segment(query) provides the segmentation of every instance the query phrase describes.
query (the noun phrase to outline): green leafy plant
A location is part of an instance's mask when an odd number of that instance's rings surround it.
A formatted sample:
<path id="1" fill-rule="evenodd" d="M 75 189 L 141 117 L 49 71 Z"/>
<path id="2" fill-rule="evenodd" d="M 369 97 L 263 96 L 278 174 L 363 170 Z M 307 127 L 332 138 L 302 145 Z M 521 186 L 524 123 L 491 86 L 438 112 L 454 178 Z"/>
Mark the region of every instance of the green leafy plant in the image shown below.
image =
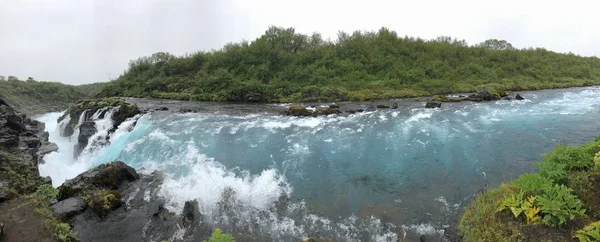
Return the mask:
<path id="1" fill-rule="evenodd" d="M 582 203 L 576 196 L 572 194 L 573 190 L 563 185 L 554 185 L 554 186 L 544 189 L 544 193 L 538 197 L 538 204 L 542 218 L 542 223 L 549 226 L 558 227 L 563 225 L 568 221 L 574 220 L 577 216 L 584 216 L 585 209 L 582 209 Z"/>
<path id="2" fill-rule="evenodd" d="M 596 221 L 586 226 L 582 229 L 577 231 L 576 233 L 576 237 L 578 238 L 580 242 L 587 242 L 600 241 L 600 221 Z"/>
<path id="3" fill-rule="evenodd" d="M 593 161 L 594 153 L 590 153 L 588 146 L 574 146 L 558 145 L 544 157 L 544 162 L 556 163 L 560 164 L 564 164 L 568 170 L 580 170 L 589 168 L 594 165 Z"/>
<path id="4" fill-rule="evenodd" d="M 527 174 L 523 174 L 511 183 L 518 188 L 523 192 L 531 192 L 540 191 L 552 186 L 552 180 L 537 173 L 531 173 Z"/>
<path id="5" fill-rule="evenodd" d="M 37 187 L 36 194 L 44 197 L 51 198 L 55 198 L 58 196 L 59 192 L 59 190 L 53 187 L 49 184 L 44 184 Z"/>
<path id="6" fill-rule="evenodd" d="M 500 205 L 500 206 L 496 212 L 500 212 L 506 209 L 510 209 L 515 218 L 519 217 L 523 210 L 521 207 L 521 205 L 523 198 L 524 193 L 523 192 L 519 192 L 519 193 L 511 195 L 505 198 Z"/>
<path id="7" fill-rule="evenodd" d="M 512 213 L 515 218 L 519 218 L 520 214 L 524 214 L 526 219 L 527 224 L 533 224 L 539 222 L 541 218 L 539 215 L 540 209 L 535 206 L 536 196 L 530 196 L 525 200 L 522 199 L 524 194 L 521 190 L 521 192 L 512 195 L 504 199 L 497 211 L 498 212 L 503 211 L 508 208 Z"/>
<path id="8" fill-rule="evenodd" d="M 560 183 L 564 182 L 565 179 L 567 174 L 566 173 L 566 165 L 564 164 L 556 163 L 545 161 L 538 164 L 539 170 L 539 174 L 542 176 L 547 178 L 555 183 Z"/>
<path id="9" fill-rule="evenodd" d="M 211 236 L 208 241 L 208 242 L 236 242 L 233 236 L 229 234 L 222 233 L 221 229 L 217 228 L 213 231 L 213 232 Z M 207 242 L 207 241 L 203 241 L 206 242 Z"/>

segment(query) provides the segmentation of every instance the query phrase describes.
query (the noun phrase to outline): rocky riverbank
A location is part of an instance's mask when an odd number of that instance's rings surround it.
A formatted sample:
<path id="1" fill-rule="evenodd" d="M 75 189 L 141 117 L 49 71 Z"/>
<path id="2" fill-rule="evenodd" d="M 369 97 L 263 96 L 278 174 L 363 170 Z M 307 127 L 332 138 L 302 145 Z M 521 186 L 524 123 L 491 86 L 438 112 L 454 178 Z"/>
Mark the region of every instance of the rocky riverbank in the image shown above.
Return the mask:
<path id="1" fill-rule="evenodd" d="M 125 227 L 120 224 L 114 224 L 112 229 L 102 230 L 95 229 L 103 218 L 110 217 L 114 210 L 125 208 L 124 204 L 144 204 L 143 209 L 155 203 L 145 203 L 135 199 L 127 190 L 129 182 L 136 185 L 136 192 L 141 184 L 148 184 L 155 179 L 154 176 L 141 178 L 134 169 L 120 162 L 111 163 L 87 172 L 72 180 L 66 182 L 55 195 L 46 195 L 53 192 L 51 186 L 52 180 L 48 177 L 40 177 L 38 166 L 44 155 L 58 150 L 56 144 L 49 142 L 44 123 L 28 118 L 11 107 L 0 98 L 0 241 L 50 241 L 54 239 L 62 241 L 80 240 L 85 241 L 129 240 L 140 241 L 142 236 L 135 233 L 143 231 L 132 222 L 132 226 Z M 79 134 L 78 140 L 88 140 L 90 136 L 97 132 L 95 124 L 91 119 L 93 115 L 108 115 L 109 111 L 113 122 L 108 133 L 114 132 L 121 123 L 141 112 L 135 104 L 129 104 L 120 99 L 103 99 L 101 100 L 88 100 L 73 105 L 61 119 L 70 118 L 68 125 L 63 130 L 71 135 L 77 130 Z M 128 237 L 107 236 L 105 234 L 114 234 L 120 228 L 130 228 Z M 133 216 L 133 220 L 140 221 L 139 213 L 131 213 L 127 212 L 128 216 Z M 70 235 L 69 226 L 62 221 L 67 221 L 77 232 Z M 98 235 L 94 233 L 103 231 L 106 233 Z M 78 152 L 86 146 L 82 145 Z M 120 188 L 126 189 L 121 193 Z M 90 217 L 93 213 L 97 217 Z M 154 188 L 160 183 L 156 182 Z"/>
<path id="2" fill-rule="evenodd" d="M 42 178 L 39 174 L 38 165 L 43 155 L 58 150 L 56 145 L 48 141 L 48 133 L 44 132 L 44 124 L 29 118 L 10 107 L 4 100 L 0 99 L 0 241 L 52 241 L 52 232 L 44 229 L 45 222 L 44 218 L 34 212 L 35 207 L 28 203 L 22 203 L 26 201 L 22 197 L 35 192 L 37 188 L 45 184 L 52 184 L 49 177 Z"/>

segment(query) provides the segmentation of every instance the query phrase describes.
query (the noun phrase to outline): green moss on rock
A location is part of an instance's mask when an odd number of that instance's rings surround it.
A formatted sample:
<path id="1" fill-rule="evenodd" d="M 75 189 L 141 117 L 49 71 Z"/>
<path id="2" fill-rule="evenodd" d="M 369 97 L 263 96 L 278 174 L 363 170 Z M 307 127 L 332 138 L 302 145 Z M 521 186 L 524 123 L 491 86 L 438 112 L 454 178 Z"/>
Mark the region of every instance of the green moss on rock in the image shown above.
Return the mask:
<path id="1" fill-rule="evenodd" d="M 98 215 L 98 216 L 103 217 L 112 211 L 116 209 L 121 206 L 122 202 L 122 196 L 120 192 L 115 190 L 107 190 L 101 189 L 103 190 L 96 190 L 92 191 L 84 197 L 84 201 L 88 207 L 90 209 Z"/>

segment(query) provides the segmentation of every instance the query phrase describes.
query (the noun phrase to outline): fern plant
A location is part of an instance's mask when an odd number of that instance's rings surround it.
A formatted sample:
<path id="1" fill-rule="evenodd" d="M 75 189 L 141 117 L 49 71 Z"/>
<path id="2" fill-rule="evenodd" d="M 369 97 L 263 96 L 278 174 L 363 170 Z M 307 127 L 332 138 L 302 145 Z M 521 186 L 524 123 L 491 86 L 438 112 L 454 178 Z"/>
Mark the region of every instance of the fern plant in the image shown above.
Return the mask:
<path id="1" fill-rule="evenodd" d="M 555 185 L 544 190 L 544 192 L 538 199 L 538 203 L 542 217 L 542 223 L 549 226 L 558 227 L 563 225 L 568 221 L 574 220 L 576 217 L 585 215 L 585 209 L 582 209 L 582 203 L 576 196 L 572 194 L 573 190 L 563 185 Z"/>
<path id="2" fill-rule="evenodd" d="M 564 164 L 556 163 L 545 161 L 538 164 L 539 170 L 539 174 L 542 176 L 547 178 L 555 183 L 561 183 L 565 180 L 566 176 L 566 165 Z"/>
<path id="3" fill-rule="evenodd" d="M 528 174 L 524 174 L 519 177 L 511 183 L 518 188 L 523 192 L 532 192 L 541 191 L 549 187 L 553 184 L 552 180 L 537 173 L 532 173 Z"/>
<path id="4" fill-rule="evenodd" d="M 589 242 L 600 241 L 600 221 L 596 221 L 586 226 L 582 229 L 577 231 L 576 233 L 576 237 L 578 238 L 580 242 Z"/>

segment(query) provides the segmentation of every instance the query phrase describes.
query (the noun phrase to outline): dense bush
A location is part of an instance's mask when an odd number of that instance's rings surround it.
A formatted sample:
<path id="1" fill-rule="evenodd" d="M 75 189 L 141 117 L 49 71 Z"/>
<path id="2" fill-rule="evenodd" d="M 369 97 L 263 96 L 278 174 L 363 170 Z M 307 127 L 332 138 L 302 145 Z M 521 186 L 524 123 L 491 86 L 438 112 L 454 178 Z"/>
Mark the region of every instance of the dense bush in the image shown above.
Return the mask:
<path id="1" fill-rule="evenodd" d="M 270 27 L 262 36 L 251 42 L 229 43 L 219 50 L 176 56 L 162 52 L 131 61 L 127 70 L 120 76 L 102 89 L 101 96 L 123 96 L 225 101 L 270 102 L 344 100 L 364 100 L 419 96 L 438 93 L 471 92 L 484 85 L 499 91 L 566 87 L 600 84 L 600 59 L 593 57 L 582 57 L 571 54 L 560 54 L 540 48 L 516 49 L 506 41 L 490 40 L 470 47 L 465 41 L 443 37 L 431 40 L 399 36 L 396 32 L 383 28 L 375 32 L 340 33 L 335 41 L 324 40 L 319 34 L 308 35 L 296 33 L 293 28 Z"/>

